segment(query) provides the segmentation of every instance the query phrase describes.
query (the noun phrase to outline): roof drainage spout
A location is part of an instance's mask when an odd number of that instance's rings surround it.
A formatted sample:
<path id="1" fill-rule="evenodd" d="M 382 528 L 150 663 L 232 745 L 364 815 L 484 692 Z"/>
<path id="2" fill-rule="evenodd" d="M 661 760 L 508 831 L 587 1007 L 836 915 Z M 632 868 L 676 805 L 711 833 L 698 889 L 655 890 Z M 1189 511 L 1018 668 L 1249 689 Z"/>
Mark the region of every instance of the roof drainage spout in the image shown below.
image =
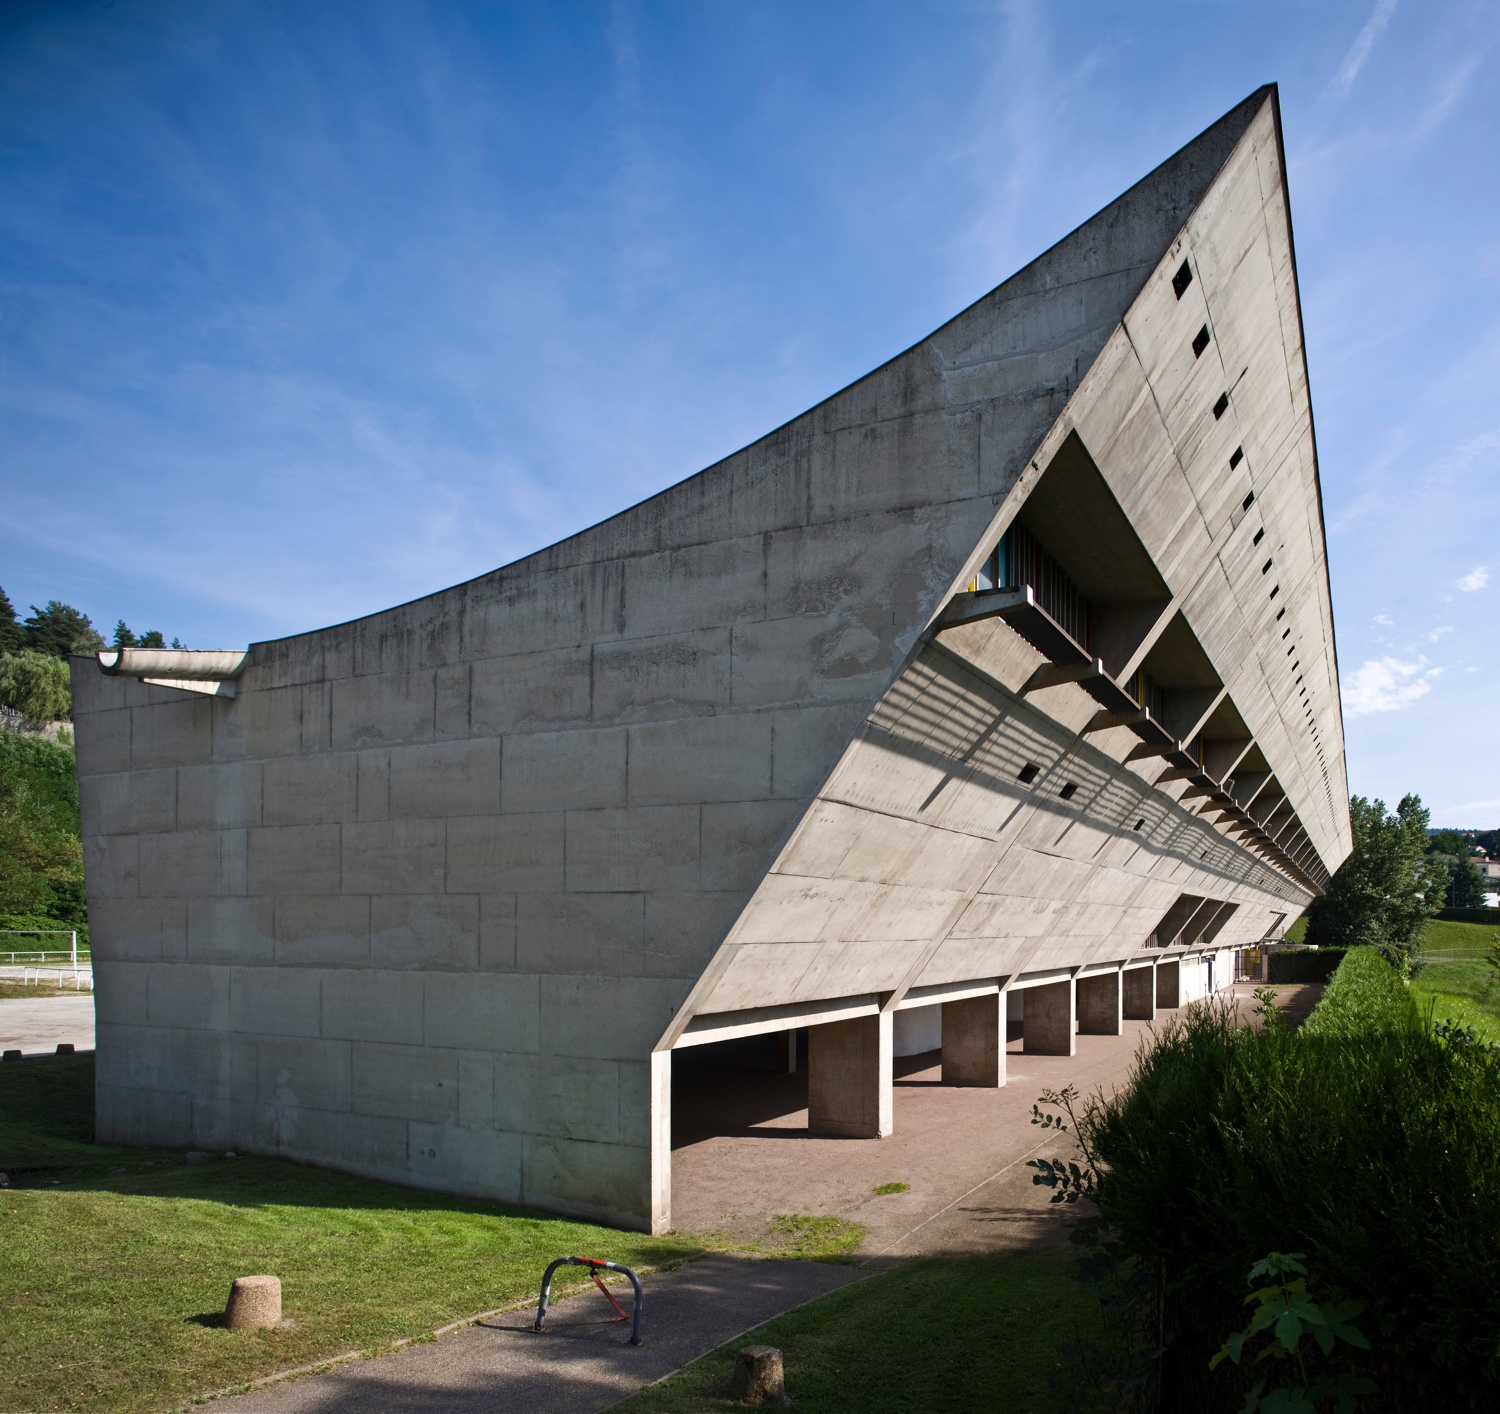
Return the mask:
<path id="1" fill-rule="evenodd" d="M 248 658 L 248 650 L 202 650 L 135 648 L 121 648 L 98 652 L 100 671 L 107 675 L 136 677 L 145 683 L 211 695 L 234 697 L 236 693 L 235 679 L 242 671 Z"/>

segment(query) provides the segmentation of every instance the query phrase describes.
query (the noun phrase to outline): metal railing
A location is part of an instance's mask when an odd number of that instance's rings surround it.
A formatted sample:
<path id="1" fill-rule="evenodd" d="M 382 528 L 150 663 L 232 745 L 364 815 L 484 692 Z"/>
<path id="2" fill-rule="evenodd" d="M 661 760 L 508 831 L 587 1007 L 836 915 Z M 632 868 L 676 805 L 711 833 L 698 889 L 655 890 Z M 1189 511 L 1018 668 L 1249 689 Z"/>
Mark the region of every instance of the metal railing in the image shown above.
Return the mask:
<path id="1" fill-rule="evenodd" d="M 65 979 L 71 976 L 76 991 L 81 991 L 86 984 L 92 993 L 93 987 L 93 977 L 91 967 L 84 966 L 70 969 L 65 967 L 52 968 L 28 966 L 23 968 L 22 985 L 39 985 L 45 981 L 55 979 L 55 984 L 61 989 Z"/>
<path id="2" fill-rule="evenodd" d="M 69 956 L 71 968 L 76 970 L 79 965 L 78 935 L 76 930 L 0 929 L 0 935 L 29 936 L 68 936 L 72 942 L 70 948 L 65 950 L 30 950 L 20 953 L 13 951 L 8 954 L 10 965 L 16 965 L 18 955 L 23 963 L 33 960 L 44 963 L 49 956 Z"/>

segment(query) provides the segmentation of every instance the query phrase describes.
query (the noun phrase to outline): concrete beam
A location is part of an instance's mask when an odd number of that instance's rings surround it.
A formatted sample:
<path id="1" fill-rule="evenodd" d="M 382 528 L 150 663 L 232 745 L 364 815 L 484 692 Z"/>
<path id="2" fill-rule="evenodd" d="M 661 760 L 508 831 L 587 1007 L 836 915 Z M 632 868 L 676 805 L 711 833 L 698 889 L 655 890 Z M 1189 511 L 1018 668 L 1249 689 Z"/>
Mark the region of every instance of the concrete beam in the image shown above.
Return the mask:
<path id="1" fill-rule="evenodd" d="M 808 1068 L 810 1133 L 834 1137 L 867 1138 L 885 1137 L 893 1132 L 892 1065 L 893 1061 L 893 1013 L 885 1013 L 809 1027 Z"/>
<path id="2" fill-rule="evenodd" d="M 1078 1030 L 1081 1034 L 1120 1035 L 1123 1029 L 1121 973 L 1117 971 L 1079 978 L 1077 985 Z"/>
<path id="3" fill-rule="evenodd" d="M 942 1003 L 942 1083 L 958 1086 L 982 1088 L 997 1088 L 1006 1084 L 1006 999 L 1003 993 Z"/>
<path id="4" fill-rule="evenodd" d="M 1075 1027 L 1075 981 L 1069 978 L 1063 981 L 1026 988 L 1023 993 L 1024 1051 L 1031 1054 L 1074 1055 L 1076 1050 Z"/>

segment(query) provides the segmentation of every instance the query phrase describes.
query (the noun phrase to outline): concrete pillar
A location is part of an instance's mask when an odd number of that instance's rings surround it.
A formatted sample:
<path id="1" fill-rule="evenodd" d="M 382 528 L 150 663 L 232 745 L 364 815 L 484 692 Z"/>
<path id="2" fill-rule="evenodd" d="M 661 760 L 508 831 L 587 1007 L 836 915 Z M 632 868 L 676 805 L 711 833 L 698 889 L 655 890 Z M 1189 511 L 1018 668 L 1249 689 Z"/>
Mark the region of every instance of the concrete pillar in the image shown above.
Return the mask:
<path id="1" fill-rule="evenodd" d="M 1078 978 L 1077 986 L 1078 1029 L 1081 1034 L 1121 1035 L 1123 1028 L 1121 973 L 1116 971 Z"/>
<path id="2" fill-rule="evenodd" d="M 1024 1052 L 1036 1054 L 1075 1055 L 1075 982 L 1070 978 L 1059 982 L 1025 988 L 1022 993 L 1024 1000 Z"/>
<path id="3" fill-rule="evenodd" d="M 650 1231 L 657 1236 L 671 1229 L 671 1150 L 672 1080 L 671 1051 L 653 1051 L 650 1058 L 651 1122 L 651 1212 L 649 1218 Z"/>
<path id="4" fill-rule="evenodd" d="M 970 1087 L 997 1088 L 1006 1084 L 1005 996 L 998 994 L 942 1003 L 942 1079 L 945 1084 Z"/>
<path id="5" fill-rule="evenodd" d="M 1160 961 L 1156 965 L 1156 993 L 1155 1002 L 1158 1009 L 1175 1009 L 1181 1005 L 1180 988 L 1180 962 L 1176 959 Z"/>
<path id="6" fill-rule="evenodd" d="M 798 1032 L 796 1028 L 777 1033 L 777 1069 L 780 1074 L 795 1074 L 798 1069 Z"/>
<path id="7" fill-rule="evenodd" d="M 809 1132 L 826 1136 L 860 1138 L 884 1137 L 893 1131 L 892 1076 L 893 1042 L 893 1014 L 884 1011 L 878 1015 L 809 1027 L 808 1068 Z"/>
<path id="8" fill-rule="evenodd" d="M 1129 968 L 1123 973 L 1122 999 L 1122 1012 L 1125 1019 L 1152 1021 L 1155 1017 L 1156 1001 L 1156 976 L 1154 963 L 1141 966 Z"/>

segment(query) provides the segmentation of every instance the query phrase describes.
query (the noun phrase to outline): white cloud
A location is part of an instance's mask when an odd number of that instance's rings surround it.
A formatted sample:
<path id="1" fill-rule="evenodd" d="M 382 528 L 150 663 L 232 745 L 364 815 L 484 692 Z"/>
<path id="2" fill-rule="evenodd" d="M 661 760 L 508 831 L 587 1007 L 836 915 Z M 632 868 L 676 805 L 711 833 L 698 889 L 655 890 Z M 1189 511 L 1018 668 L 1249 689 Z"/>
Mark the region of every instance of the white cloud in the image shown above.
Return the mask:
<path id="1" fill-rule="evenodd" d="M 1444 636 L 1450 633 L 1454 632 L 1454 626 L 1450 625 L 1436 627 L 1425 636 L 1428 642 L 1436 643 Z"/>
<path id="2" fill-rule="evenodd" d="M 1459 588 L 1465 592 L 1473 592 L 1487 587 L 1489 580 L 1489 572 L 1487 566 L 1479 566 L 1458 581 Z"/>
<path id="3" fill-rule="evenodd" d="M 1377 0 L 1372 13 L 1359 33 L 1330 85 L 1330 93 L 1338 99 L 1346 96 L 1366 61 L 1375 42 L 1388 24 L 1397 4 L 1397 0 Z"/>
<path id="4" fill-rule="evenodd" d="M 1375 616 L 1374 623 L 1384 626 L 1393 626 L 1395 621 L 1389 614 L 1380 614 Z"/>
<path id="5" fill-rule="evenodd" d="M 1424 657 L 1409 663 L 1387 656 L 1377 660 L 1366 661 L 1352 676 L 1343 695 L 1346 714 L 1352 716 L 1401 710 L 1424 696 L 1431 690 L 1432 680 L 1441 672 L 1441 668 L 1428 668 Z"/>

